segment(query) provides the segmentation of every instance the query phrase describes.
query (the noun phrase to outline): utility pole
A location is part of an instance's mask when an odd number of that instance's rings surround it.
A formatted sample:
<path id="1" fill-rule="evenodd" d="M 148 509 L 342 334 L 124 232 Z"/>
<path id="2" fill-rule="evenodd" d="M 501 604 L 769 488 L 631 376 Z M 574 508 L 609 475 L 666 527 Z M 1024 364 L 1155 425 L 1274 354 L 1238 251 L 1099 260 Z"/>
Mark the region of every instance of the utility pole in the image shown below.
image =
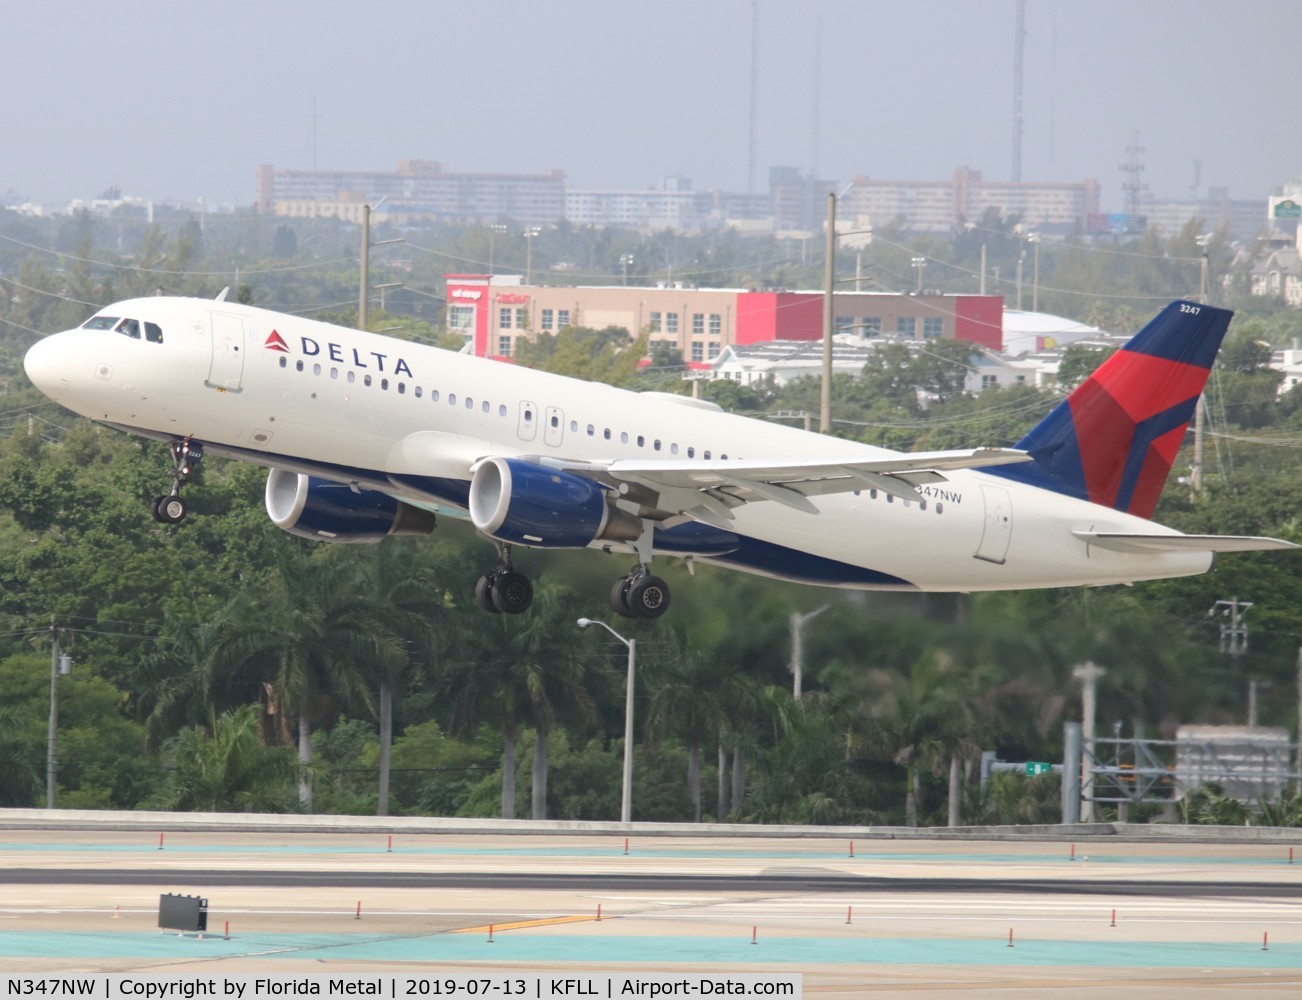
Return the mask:
<path id="1" fill-rule="evenodd" d="M 1195 402 L 1195 409 L 1193 455 L 1190 483 L 1193 494 L 1197 496 L 1201 494 L 1203 486 L 1205 404 L 1201 392 Z M 1200 270 L 1200 302 L 1206 304 L 1208 300 L 1209 266 L 1209 251 L 1210 235 L 1205 235 L 1197 239 L 1202 251 Z"/>
<path id="2" fill-rule="evenodd" d="M 829 191 L 827 199 L 827 212 L 825 250 L 825 274 L 823 312 L 823 373 L 820 408 L 820 433 L 831 434 L 831 398 L 833 363 L 833 302 L 835 267 L 835 235 L 836 195 Z"/>
<path id="3" fill-rule="evenodd" d="M 365 331 L 367 324 L 367 309 L 369 294 L 369 252 L 372 245 L 383 245 L 405 242 L 402 238 L 380 241 L 374 244 L 370 240 L 370 220 L 373 206 L 365 203 L 362 207 L 362 237 L 360 257 L 360 279 L 358 317 L 358 329 Z M 378 208 L 387 198 L 387 194 L 379 199 L 374 207 Z"/>
<path id="4" fill-rule="evenodd" d="M 1298 649 L 1297 664 L 1298 720 L 1298 727 L 1296 731 L 1296 741 L 1294 767 L 1294 774 L 1302 774 L 1302 645 Z"/>
<path id="5" fill-rule="evenodd" d="M 362 206 L 362 223 L 360 265 L 360 281 L 358 315 L 358 326 L 359 330 L 365 330 L 367 325 L 367 306 L 368 300 L 370 233 L 370 223 L 371 207 L 368 203 Z"/>
<path id="6" fill-rule="evenodd" d="M 1083 797 L 1081 812 L 1081 822 L 1093 822 L 1094 814 L 1092 771 L 1095 745 L 1094 732 L 1096 709 L 1097 682 L 1106 673 L 1105 669 L 1091 662 L 1072 667 L 1072 677 L 1082 682 L 1082 751 L 1081 755 L 1082 779 L 1082 792 L 1087 792 Z"/>
<path id="7" fill-rule="evenodd" d="M 523 231 L 523 235 L 526 240 L 526 267 L 525 286 L 531 286 L 532 270 L 532 239 L 540 233 L 540 227 L 528 227 Z"/>
<path id="8" fill-rule="evenodd" d="M 1028 233 L 1028 239 L 1034 246 L 1032 293 L 1032 312 L 1038 312 L 1038 293 L 1040 258 L 1040 248 L 1041 236 L 1039 232 Z"/>
<path id="9" fill-rule="evenodd" d="M 46 784 L 47 809 L 55 809 L 56 801 L 57 767 L 57 732 L 58 718 L 57 687 L 60 652 L 57 619 L 52 616 L 50 630 L 52 642 L 50 680 L 50 706 L 48 726 Z"/>

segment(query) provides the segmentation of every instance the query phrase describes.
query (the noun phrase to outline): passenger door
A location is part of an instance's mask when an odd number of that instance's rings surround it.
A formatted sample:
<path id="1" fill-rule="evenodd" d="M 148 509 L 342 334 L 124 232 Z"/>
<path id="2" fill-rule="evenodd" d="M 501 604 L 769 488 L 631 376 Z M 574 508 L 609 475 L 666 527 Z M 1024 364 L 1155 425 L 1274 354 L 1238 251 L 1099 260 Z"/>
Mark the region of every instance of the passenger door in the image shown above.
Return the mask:
<path id="1" fill-rule="evenodd" d="M 243 322 L 240 317 L 215 312 L 210 314 L 211 328 L 211 351 L 210 370 L 205 385 L 224 391 L 240 391 L 242 387 L 242 375 L 244 363 L 244 333 Z"/>

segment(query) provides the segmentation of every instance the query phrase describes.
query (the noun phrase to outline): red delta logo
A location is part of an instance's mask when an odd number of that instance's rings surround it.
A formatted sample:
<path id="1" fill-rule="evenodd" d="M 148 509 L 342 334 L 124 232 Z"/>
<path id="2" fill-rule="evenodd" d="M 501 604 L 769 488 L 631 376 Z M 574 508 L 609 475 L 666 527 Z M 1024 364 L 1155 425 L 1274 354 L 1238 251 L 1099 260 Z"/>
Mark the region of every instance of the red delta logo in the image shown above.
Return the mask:
<path id="1" fill-rule="evenodd" d="M 264 343 L 264 348 L 271 350 L 286 353 L 291 352 L 284 339 L 277 331 L 273 330 L 268 336 Z"/>

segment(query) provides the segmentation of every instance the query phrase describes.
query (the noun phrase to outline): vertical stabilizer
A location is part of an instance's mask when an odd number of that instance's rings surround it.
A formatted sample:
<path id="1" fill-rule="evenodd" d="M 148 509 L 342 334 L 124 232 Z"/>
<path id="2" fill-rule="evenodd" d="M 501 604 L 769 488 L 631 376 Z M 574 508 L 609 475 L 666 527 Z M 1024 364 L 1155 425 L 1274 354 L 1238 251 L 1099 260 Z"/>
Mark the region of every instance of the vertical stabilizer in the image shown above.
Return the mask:
<path id="1" fill-rule="evenodd" d="M 1144 517 L 1151 517 L 1233 313 L 1229 311 L 1186 301 L 1175 301 L 1110 358 L 1016 445 L 1034 455 L 1034 462 L 988 470 L 991 474 L 1041 487 Z"/>

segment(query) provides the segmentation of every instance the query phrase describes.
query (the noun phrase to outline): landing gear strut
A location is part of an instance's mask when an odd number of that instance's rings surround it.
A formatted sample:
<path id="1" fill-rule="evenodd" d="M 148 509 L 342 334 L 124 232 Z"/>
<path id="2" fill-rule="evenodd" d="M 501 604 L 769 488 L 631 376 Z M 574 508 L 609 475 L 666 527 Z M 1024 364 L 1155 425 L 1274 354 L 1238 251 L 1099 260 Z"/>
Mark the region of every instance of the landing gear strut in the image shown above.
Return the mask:
<path id="1" fill-rule="evenodd" d="M 186 482 L 203 456 L 202 443 L 187 438 L 169 443 L 174 463 L 172 488 L 169 495 L 155 498 L 150 504 L 151 517 L 159 523 L 168 524 L 178 523 L 184 519 L 188 511 L 187 505 L 180 495 L 181 486 Z"/>
<path id="2" fill-rule="evenodd" d="M 533 587 L 527 576 L 513 569 L 510 556 L 510 546 L 503 543 L 498 543 L 499 563 L 497 567 L 481 576 L 475 585 L 475 595 L 481 607 L 490 613 L 520 614 L 528 609 L 533 600 Z"/>

